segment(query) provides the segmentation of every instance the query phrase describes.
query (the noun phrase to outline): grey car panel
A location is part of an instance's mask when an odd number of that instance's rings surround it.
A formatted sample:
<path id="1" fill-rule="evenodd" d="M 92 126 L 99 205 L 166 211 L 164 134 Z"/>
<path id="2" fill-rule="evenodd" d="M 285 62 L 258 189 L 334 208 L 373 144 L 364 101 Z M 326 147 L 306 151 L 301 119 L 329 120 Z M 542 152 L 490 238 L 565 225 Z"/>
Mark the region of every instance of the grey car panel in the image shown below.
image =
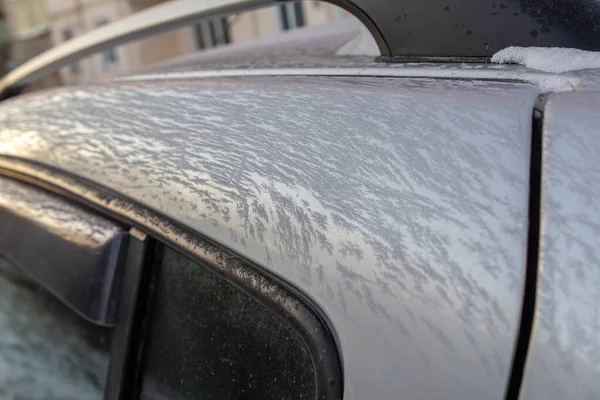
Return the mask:
<path id="1" fill-rule="evenodd" d="M 545 399 L 600 399 L 600 204 L 600 172 L 598 168 L 600 145 L 598 138 L 598 121 L 600 106 L 600 92 L 558 94 L 551 96 L 546 106 L 543 132 L 544 142 L 541 203 L 541 239 L 536 318 L 528 357 L 522 398 L 526 400 Z"/>
<path id="2" fill-rule="evenodd" d="M 40 162 L 105 186 L 150 207 L 264 267 L 304 292 L 328 317 L 336 331 L 344 365 L 345 399 L 393 399 L 502 398 L 511 363 L 521 304 L 525 258 L 531 124 L 531 111 L 538 94 L 537 88 L 526 84 L 420 79 L 284 77 L 270 78 L 254 77 L 141 82 L 124 82 L 36 93 L 5 102 L 0 107 L 0 153 Z"/>

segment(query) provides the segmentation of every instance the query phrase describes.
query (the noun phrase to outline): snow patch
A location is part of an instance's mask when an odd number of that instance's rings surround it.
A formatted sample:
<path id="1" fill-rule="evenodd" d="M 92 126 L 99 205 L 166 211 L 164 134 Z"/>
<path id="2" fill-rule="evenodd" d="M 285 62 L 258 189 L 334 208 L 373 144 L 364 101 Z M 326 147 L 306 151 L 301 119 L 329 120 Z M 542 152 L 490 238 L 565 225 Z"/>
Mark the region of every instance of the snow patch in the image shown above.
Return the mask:
<path id="1" fill-rule="evenodd" d="M 547 76 L 543 77 L 529 77 L 525 79 L 538 86 L 541 93 L 554 93 L 570 91 L 574 91 L 574 85 L 567 79 L 561 76 Z"/>
<path id="2" fill-rule="evenodd" d="M 568 48 L 563 48 L 517 47 L 513 46 L 504 49 L 494 54 L 491 60 L 493 63 L 504 64 L 512 63 L 521 64 L 529 68 L 551 73 L 561 73 L 578 70 L 600 68 L 600 52 L 587 51 Z"/>

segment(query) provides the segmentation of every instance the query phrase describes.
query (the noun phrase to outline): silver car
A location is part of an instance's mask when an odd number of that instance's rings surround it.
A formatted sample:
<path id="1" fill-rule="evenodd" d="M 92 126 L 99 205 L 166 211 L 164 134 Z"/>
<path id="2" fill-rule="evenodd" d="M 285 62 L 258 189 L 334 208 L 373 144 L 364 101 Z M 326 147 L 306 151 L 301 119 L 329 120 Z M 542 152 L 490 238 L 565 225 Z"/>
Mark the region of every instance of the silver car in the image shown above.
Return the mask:
<path id="1" fill-rule="evenodd" d="M 0 83 L 0 315 L 0 399 L 344 399 L 348 400 L 387 399 L 600 399 L 600 62 L 600 2 L 526 0 L 445 0 L 331 0 L 357 16 L 371 34 L 380 56 L 334 55 L 335 49 L 354 37 L 347 31 L 315 37 L 252 46 L 238 45 L 134 74 L 85 85 L 18 94 L 27 84 L 79 58 L 148 35 L 205 18 L 277 3 L 269 0 L 181 1 L 162 4 L 74 39 L 39 56 L 6 75 Z M 509 50 L 508 64 L 489 64 L 492 55 L 514 45 L 537 48 Z M 544 67 L 557 53 L 563 57 Z"/>

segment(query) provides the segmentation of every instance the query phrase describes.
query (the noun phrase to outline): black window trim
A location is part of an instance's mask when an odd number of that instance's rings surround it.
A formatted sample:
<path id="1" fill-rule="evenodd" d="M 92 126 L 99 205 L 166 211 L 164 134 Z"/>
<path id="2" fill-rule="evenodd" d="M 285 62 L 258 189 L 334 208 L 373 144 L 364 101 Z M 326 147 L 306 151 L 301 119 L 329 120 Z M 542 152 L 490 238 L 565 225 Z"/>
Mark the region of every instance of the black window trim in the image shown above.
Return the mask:
<path id="1" fill-rule="evenodd" d="M 88 207 L 139 232 L 137 245 L 151 248 L 144 258 L 129 257 L 127 268 L 130 275 L 123 280 L 122 292 L 135 293 L 140 289 L 141 296 L 151 296 L 153 274 L 147 272 L 158 270 L 149 265 L 159 262 L 161 244 L 170 246 L 196 262 L 201 263 L 288 322 L 301 337 L 309 349 L 315 370 L 316 400 L 342 399 L 343 390 L 343 374 L 340 347 L 331 324 L 308 297 L 290 285 L 259 267 L 183 226 L 177 222 L 95 183 L 34 162 L 0 154 L 0 176 L 6 176 L 45 189 Z M 125 304 L 121 302 L 119 319 L 113 335 L 109 375 L 106 398 L 110 400 L 129 398 L 132 388 L 127 388 L 122 384 L 127 378 L 139 381 L 139 373 L 136 366 L 140 366 L 143 343 L 143 332 L 132 331 L 143 322 L 147 311 L 142 310 L 134 303 Z M 140 251 L 130 252 L 139 255 Z"/>
<path id="2" fill-rule="evenodd" d="M 9 260 L 28 276 L 75 312 L 93 324 L 111 327 L 115 325 L 122 273 L 130 237 L 129 229 L 85 208 L 33 186 L 8 177 L 0 177 L 0 187 L 7 189 L 0 191 L 0 249 L 2 256 Z M 39 204 L 43 209 L 43 218 L 34 210 Z M 68 221 L 77 221 L 77 229 L 67 229 L 74 226 Z M 71 264 L 78 266 L 76 271 L 70 269 Z M 39 252 L 32 252 L 31 247 L 37 248 Z M 28 207 L 24 206 L 21 202 L 29 202 Z"/>

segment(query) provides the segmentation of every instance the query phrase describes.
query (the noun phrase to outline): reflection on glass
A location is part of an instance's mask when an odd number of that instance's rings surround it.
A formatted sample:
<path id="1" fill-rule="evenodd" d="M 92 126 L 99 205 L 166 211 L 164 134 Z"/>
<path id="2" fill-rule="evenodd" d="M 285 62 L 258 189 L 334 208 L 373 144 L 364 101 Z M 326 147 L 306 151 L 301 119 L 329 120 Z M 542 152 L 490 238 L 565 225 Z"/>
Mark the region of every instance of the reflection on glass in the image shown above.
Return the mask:
<path id="1" fill-rule="evenodd" d="M 103 399 L 108 365 L 111 329 L 93 325 L 84 320 L 57 300 L 50 294 L 36 285 L 0 257 L 0 399 L 55 400 L 88 400 Z"/>
<path id="2" fill-rule="evenodd" d="M 259 400 L 315 399 L 315 382 L 313 365 L 306 346 L 294 330 L 270 311 L 226 281 L 172 250 L 167 249 L 159 277 L 147 351 L 142 393 L 142 400 L 162 399 Z"/>

